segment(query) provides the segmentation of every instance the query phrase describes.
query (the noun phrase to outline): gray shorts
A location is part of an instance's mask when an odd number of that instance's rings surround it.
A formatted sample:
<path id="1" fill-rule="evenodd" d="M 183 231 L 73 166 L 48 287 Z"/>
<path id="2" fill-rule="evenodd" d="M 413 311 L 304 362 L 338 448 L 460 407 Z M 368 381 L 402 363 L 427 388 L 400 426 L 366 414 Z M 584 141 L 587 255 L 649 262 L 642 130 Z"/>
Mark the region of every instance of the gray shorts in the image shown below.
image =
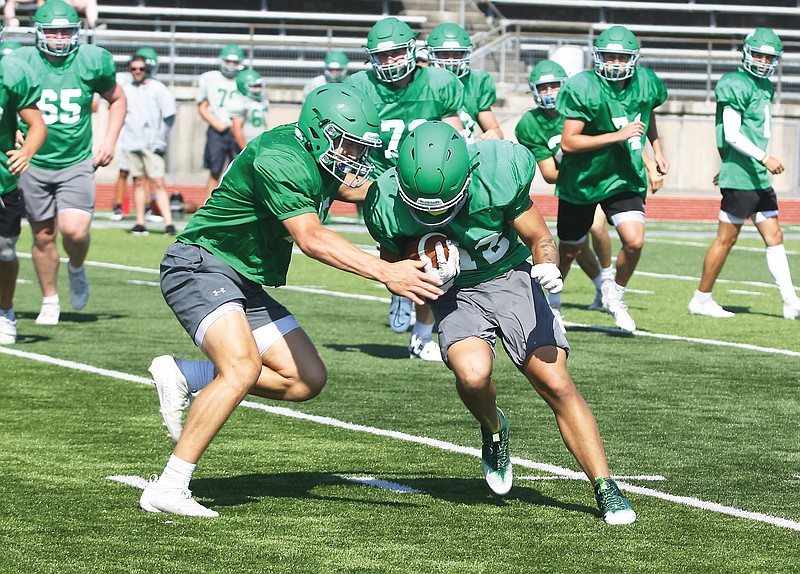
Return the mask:
<path id="1" fill-rule="evenodd" d="M 176 242 L 169 246 L 160 266 L 160 277 L 162 294 L 178 320 L 193 340 L 200 324 L 204 318 L 226 302 L 239 301 L 243 306 L 252 331 L 291 315 L 287 309 L 267 294 L 261 285 L 243 277 L 222 260 L 200 247 Z"/>
<path id="2" fill-rule="evenodd" d="M 555 318 L 540 285 L 531 279 L 531 263 L 524 262 L 515 268 L 494 279 L 470 287 L 453 287 L 430 305 L 439 324 L 439 343 L 443 357 L 447 360 L 447 351 L 452 344 L 473 336 L 485 340 L 495 354 L 495 339 L 499 335 L 507 354 L 521 372 L 527 359 L 536 349 L 546 346 L 562 347 L 568 353 L 570 348 L 564 332 Z"/>
<path id="3" fill-rule="evenodd" d="M 20 177 L 19 186 L 23 196 L 27 218 L 32 221 L 39 222 L 54 218 L 59 211 L 66 209 L 77 209 L 93 214 L 95 201 L 95 174 L 93 158 L 89 158 L 75 165 L 55 170 L 42 169 L 32 166 Z"/>

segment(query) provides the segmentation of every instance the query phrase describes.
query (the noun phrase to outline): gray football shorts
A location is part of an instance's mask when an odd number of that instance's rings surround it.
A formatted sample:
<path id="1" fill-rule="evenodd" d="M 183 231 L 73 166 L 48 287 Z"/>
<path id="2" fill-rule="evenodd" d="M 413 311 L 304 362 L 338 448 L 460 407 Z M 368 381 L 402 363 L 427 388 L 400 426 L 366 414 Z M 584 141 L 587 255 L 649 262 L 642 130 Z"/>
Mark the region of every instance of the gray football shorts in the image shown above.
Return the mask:
<path id="1" fill-rule="evenodd" d="M 193 340 L 200 324 L 204 318 L 225 303 L 237 301 L 243 306 L 252 331 L 291 315 L 289 311 L 265 292 L 262 286 L 242 276 L 219 258 L 198 246 L 176 242 L 168 247 L 160 266 L 160 279 L 162 294 L 180 323 Z"/>
<path id="2" fill-rule="evenodd" d="M 19 188 L 23 195 L 27 219 L 38 222 L 54 218 L 59 211 L 66 209 L 77 209 L 93 214 L 95 201 L 95 178 L 94 161 L 92 157 L 69 167 L 53 170 L 39 168 L 32 166 L 20 177 Z"/>
<path id="3" fill-rule="evenodd" d="M 451 288 L 441 297 L 430 304 L 439 325 L 439 343 L 442 354 L 447 364 L 447 351 L 451 345 L 469 337 L 477 337 L 487 342 L 495 356 L 495 340 L 499 336 L 508 355 L 521 372 L 527 359 L 536 349 L 546 346 L 562 347 L 568 354 L 570 348 L 564 332 L 553 315 L 541 286 L 530 277 L 531 264 L 526 261 L 496 278 L 473 286 Z"/>

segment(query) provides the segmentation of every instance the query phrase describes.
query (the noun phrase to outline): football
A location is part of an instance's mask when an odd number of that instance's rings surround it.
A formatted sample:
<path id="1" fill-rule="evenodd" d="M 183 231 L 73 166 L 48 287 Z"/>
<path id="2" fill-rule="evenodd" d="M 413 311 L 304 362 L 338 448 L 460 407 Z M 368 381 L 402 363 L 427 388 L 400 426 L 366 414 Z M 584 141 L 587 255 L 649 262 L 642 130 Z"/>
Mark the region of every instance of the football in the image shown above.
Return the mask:
<path id="1" fill-rule="evenodd" d="M 447 245 L 447 238 L 444 234 L 437 232 L 431 232 L 419 237 L 412 238 L 407 244 L 406 249 L 406 257 L 410 259 L 421 260 L 423 253 L 431 261 L 431 265 L 434 269 L 438 269 L 438 261 L 436 255 L 436 245 L 441 244 L 444 250 L 444 256 L 449 258 L 449 251 Z"/>

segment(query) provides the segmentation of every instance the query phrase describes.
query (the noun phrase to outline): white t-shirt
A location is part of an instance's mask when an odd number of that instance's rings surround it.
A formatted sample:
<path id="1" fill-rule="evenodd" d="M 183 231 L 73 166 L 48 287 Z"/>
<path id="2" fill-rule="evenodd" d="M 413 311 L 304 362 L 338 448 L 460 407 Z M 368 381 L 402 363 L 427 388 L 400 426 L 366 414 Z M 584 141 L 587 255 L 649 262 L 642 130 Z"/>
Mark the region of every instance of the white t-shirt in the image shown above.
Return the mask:
<path id="1" fill-rule="evenodd" d="M 238 93 L 235 78 L 227 78 L 218 70 L 212 70 L 202 74 L 199 78 L 199 90 L 196 101 L 199 105 L 203 100 L 207 100 L 209 104 L 209 110 L 217 120 L 223 122 L 225 126 L 230 127 L 231 123 L 230 118 L 230 113 L 228 109 L 229 102 L 233 95 Z"/>
<path id="2" fill-rule="evenodd" d="M 120 136 L 120 148 L 124 151 L 138 151 L 144 149 L 165 150 L 169 128 L 163 119 L 176 115 L 176 102 L 174 97 L 166 86 L 158 80 L 148 79 L 140 84 L 131 83 L 122 87 L 127 100 L 127 110 L 124 124 Z"/>

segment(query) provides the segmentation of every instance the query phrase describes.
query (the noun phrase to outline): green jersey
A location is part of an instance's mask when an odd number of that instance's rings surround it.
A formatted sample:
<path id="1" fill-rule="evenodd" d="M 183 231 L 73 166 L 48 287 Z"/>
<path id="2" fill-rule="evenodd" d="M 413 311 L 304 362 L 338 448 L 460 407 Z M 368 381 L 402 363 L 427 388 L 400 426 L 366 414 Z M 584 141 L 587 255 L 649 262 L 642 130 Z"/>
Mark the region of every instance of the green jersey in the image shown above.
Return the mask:
<path id="1" fill-rule="evenodd" d="M 617 131 L 630 122 L 638 120 L 645 123 L 645 133 L 639 137 L 586 152 L 564 154 L 556 186 L 556 195 L 568 202 L 576 204 L 588 204 L 597 203 L 622 192 L 633 192 L 645 199 L 648 185 L 642 154 L 652 111 L 666 100 L 667 91 L 662 81 L 649 68 L 637 67 L 634 74 L 623 87 L 623 82 L 612 82 L 600 77 L 592 70 L 584 71 L 568 79 L 560 89 L 556 102 L 556 109 L 566 119 L 576 119 L 585 122 L 583 134 L 593 136 Z"/>
<path id="2" fill-rule="evenodd" d="M 766 189 L 771 186 L 768 170 L 759 161 L 741 153 L 733 148 L 725 141 L 722 116 L 724 108 L 729 107 L 741 113 L 741 133 L 760 149 L 766 149 L 769 141 L 771 126 L 771 107 L 774 91 L 772 83 L 767 78 L 756 78 L 743 68 L 722 75 L 715 88 L 716 108 L 716 140 L 722 163 L 719 175 L 719 188 L 745 190 Z"/>
<path id="3" fill-rule="evenodd" d="M 257 137 L 238 155 L 223 175 L 219 185 L 208 200 L 192 218 L 186 228 L 176 239 L 182 243 L 199 245 L 226 262 L 241 275 L 259 284 L 271 286 L 284 285 L 293 247 L 291 237 L 282 222 L 289 218 L 306 213 L 317 213 L 323 221 L 341 183 L 320 166 L 295 135 L 295 123 L 277 127 Z"/>
<path id="4" fill-rule="evenodd" d="M 467 74 L 459 78 L 464 88 L 464 105 L 458 114 L 464 127 L 467 141 L 474 141 L 477 122 L 478 113 L 483 111 L 490 110 L 496 99 L 496 89 L 495 84 L 490 74 L 482 70 L 471 70 Z"/>
<path id="5" fill-rule="evenodd" d="M 5 152 L 15 149 L 17 125 L 17 111 L 37 103 L 41 95 L 41 89 L 38 82 L 34 80 L 30 67 L 25 63 L 7 58 L 1 58 L 0 63 L 0 153 L 5 160 Z M 0 161 L 0 196 L 17 188 L 18 176 L 12 175 L 9 171 L 6 161 Z"/>
<path id="6" fill-rule="evenodd" d="M 536 161 L 542 161 L 552 157 L 559 167 L 563 156 L 560 145 L 564 119 L 559 113 L 554 116 L 549 115 L 542 108 L 535 108 L 525 113 L 520 119 L 515 130 L 515 136 L 518 142 L 530 150 L 533 154 Z"/>
<path id="7" fill-rule="evenodd" d="M 373 71 L 365 70 L 345 78 L 344 83 L 354 86 L 367 94 L 378 110 L 381 121 L 381 133 L 382 149 L 372 153 L 370 157 L 376 168 L 374 173 L 376 177 L 396 164 L 397 151 L 403 136 L 423 122 L 430 120 L 438 120 L 458 114 L 463 105 L 463 88 L 457 77 L 447 70 L 430 67 L 417 67 L 409 84 L 402 89 L 378 80 Z"/>
<path id="8" fill-rule="evenodd" d="M 481 140 L 468 146 L 472 164 L 477 166 L 472 173 L 467 202 L 448 224 L 437 229 L 459 244 L 461 272 L 454 284 L 458 286 L 475 285 L 492 279 L 511 269 L 531 256 L 531 252 L 520 240 L 512 224 L 530 205 L 529 188 L 535 172 L 536 163 L 531 154 L 524 147 L 506 140 Z M 430 232 L 431 228 L 418 223 L 411 215 L 408 208 L 399 196 L 396 169 L 392 168 L 386 172 L 369 188 L 364 204 L 364 219 L 370 234 L 381 246 L 396 254 L 403 254 L 410 239 Z"/>
<path id="9" fill-rule="evenodd" d="M 54 64 L 44 58 L 36 47 L 30 46 L 21 48 L 13 52 L 10 57 L 21 59 L 30 65 L 35 77 L 41 80 L 42 90 L 38 105 L 48 129 L 47 140 L 31 161 L 31 165 L 40 168 L 54 170 L 72 166 L 92 156 L 92 102 L 94 93 L 105 94 L 116 86 L 116 71 L 112 54 L 101 47 L 91 44 L 84 44 L 64 58 Z"/>

